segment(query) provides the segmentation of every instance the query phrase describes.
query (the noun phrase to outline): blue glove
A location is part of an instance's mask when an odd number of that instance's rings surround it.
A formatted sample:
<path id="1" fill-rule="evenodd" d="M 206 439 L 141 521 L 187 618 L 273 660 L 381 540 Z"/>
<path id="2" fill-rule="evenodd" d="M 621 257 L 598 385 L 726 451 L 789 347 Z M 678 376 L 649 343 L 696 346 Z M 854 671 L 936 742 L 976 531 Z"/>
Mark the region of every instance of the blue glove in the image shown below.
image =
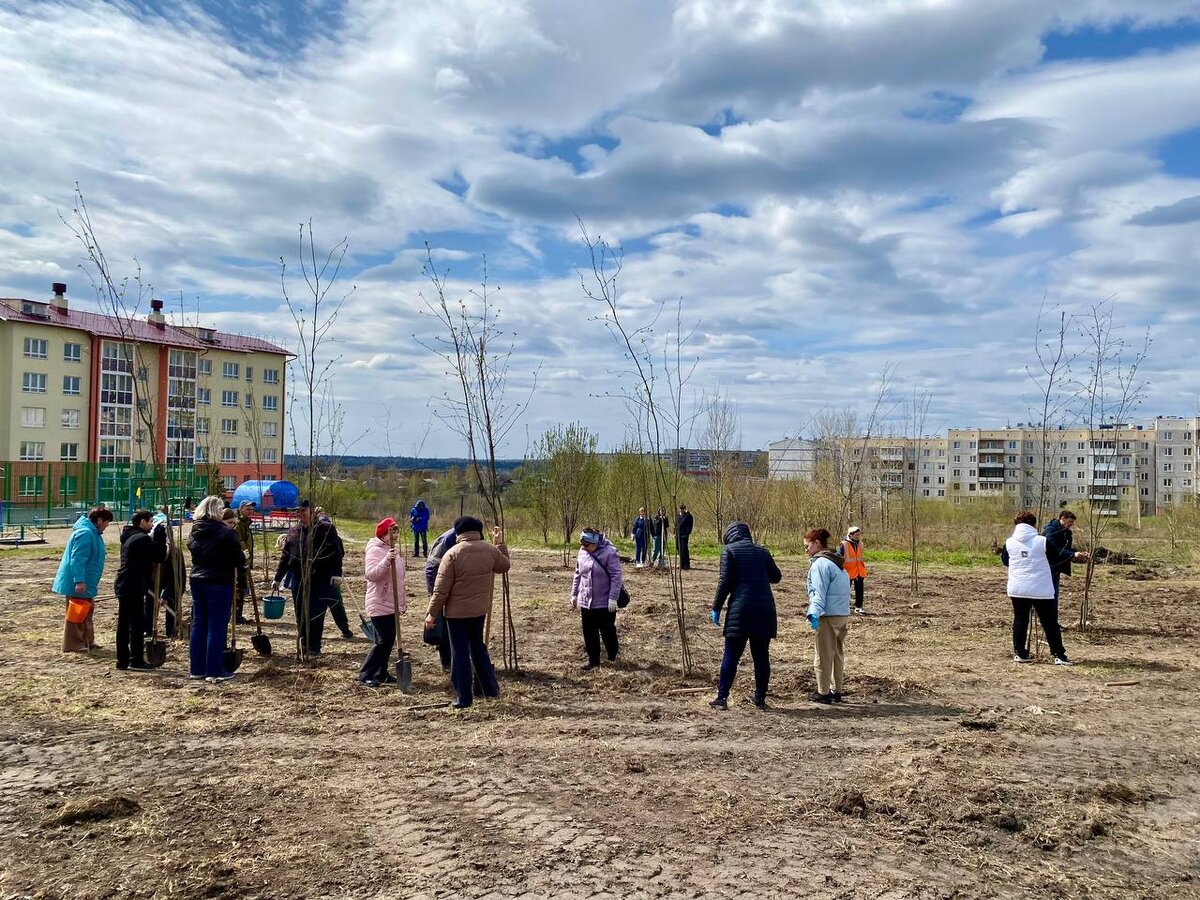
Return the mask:
<path id="1" fill-rule="evenodd" d="M 817 614 L 808 614 L 807 618 L 813 631 L 819 630 L 820 618 Z"/>
<path id="2" fill-rule="evenodd" d="M 720 612 L 717 610 L 710 610 L 710 617 L 711 621 L 714 626 L 720 626 Z"/>

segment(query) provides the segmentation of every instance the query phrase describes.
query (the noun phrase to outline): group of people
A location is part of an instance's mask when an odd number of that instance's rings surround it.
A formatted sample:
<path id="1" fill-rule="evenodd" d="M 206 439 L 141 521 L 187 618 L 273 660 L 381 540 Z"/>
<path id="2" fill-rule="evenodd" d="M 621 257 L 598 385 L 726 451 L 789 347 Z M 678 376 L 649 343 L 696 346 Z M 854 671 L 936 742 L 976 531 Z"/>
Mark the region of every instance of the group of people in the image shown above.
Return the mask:
<path id="1" fill-rule="evenodd" d="M 631 534 L 635 543 L 635 567 L 642 568 L 648 564 L 658 568 L 665 568 L 667 564 L 666 556 L 671 528 L 671 523 L 665 507 L 660 506 L 653 520 L 647 517 L 645 508 L 641 507 L 631 527 Z M 680 504 L 675 523 L 676 547 L 680 569 L 690 570 L 690 549 L 689 544 L 694 524 L 694 518 L 685 504 Z"/>

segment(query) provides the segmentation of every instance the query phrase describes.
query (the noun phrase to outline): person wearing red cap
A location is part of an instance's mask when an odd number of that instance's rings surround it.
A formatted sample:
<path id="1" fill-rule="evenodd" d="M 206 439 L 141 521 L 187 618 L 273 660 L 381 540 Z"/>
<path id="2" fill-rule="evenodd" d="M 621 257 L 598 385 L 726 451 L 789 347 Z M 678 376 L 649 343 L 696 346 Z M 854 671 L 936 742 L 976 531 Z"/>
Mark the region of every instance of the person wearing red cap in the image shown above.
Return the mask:
<path id="1" fill-rule="evenodd" d="M 374 626 L 375 642 L 362 665 L 357 680 L 372 688 L 384 683 L 393 683 L 397 680 L 388 672 L 390 655 L 396 636 L 396 613 L 406 613 L 405 584 L 405 567 L 403 551 L 396 545 L 400 527 L 394 518 L 388 517 L 377 523 L 374 537 L 366 544 L 364 565 L 366 582 L 365 609 Z M 396 591 L 393 597 L 393 577 Z"/>

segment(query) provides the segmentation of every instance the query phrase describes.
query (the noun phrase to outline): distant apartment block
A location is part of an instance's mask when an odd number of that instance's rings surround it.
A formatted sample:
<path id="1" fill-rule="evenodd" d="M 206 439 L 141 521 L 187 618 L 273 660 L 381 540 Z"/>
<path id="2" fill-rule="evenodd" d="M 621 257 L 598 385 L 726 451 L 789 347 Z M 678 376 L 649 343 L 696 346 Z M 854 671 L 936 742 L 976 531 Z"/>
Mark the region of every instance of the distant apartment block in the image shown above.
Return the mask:
<path id="1" fill-rule="evenodd" d="M 214 466 L 228 488 L 250 478 L 282 478 L 287 351 L 261 340 L 201 327 L 182 327 L 169 324 L 157 300 L 147 315 L 130 319 L 69 308 L 64 284 L 55 283 L 51 300 L 0 299 L 0 395 L 8 398 L 7 412 L 0 415 L 0 460 L 11 461 L 10 468 L 22 471 L 21 463 L 84 462 L 115 465 Z"/>

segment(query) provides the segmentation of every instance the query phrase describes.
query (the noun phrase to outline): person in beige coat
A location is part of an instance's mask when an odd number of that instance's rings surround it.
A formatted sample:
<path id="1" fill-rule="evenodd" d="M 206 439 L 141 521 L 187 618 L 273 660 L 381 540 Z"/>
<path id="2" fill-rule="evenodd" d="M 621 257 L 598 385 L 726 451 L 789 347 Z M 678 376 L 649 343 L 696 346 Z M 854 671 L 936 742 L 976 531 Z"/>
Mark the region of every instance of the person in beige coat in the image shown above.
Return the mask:
<path id="1" fill-rule="evenodd" d="M 483 695 L 490 698 L 499 697 L 499 687 L 484 639 L 485 620 L 491 609 L 495 575 L 509 571 L 510 562 L 502 531 L 498 526 L 492 529 L 492 544 L 483 540 L 483 523 L 476 518 L 464 516 L 454 522 L 455 545 L 445 553 L 439 566 L 426 617 L 426 627 L 433 627 L 438 617 L 443 615 L 451 643 L 451 680 L 456 697 L 453 707 L 457 709 L 468 708 L 473 702 L 472 666 L 479 679 Z"/>

